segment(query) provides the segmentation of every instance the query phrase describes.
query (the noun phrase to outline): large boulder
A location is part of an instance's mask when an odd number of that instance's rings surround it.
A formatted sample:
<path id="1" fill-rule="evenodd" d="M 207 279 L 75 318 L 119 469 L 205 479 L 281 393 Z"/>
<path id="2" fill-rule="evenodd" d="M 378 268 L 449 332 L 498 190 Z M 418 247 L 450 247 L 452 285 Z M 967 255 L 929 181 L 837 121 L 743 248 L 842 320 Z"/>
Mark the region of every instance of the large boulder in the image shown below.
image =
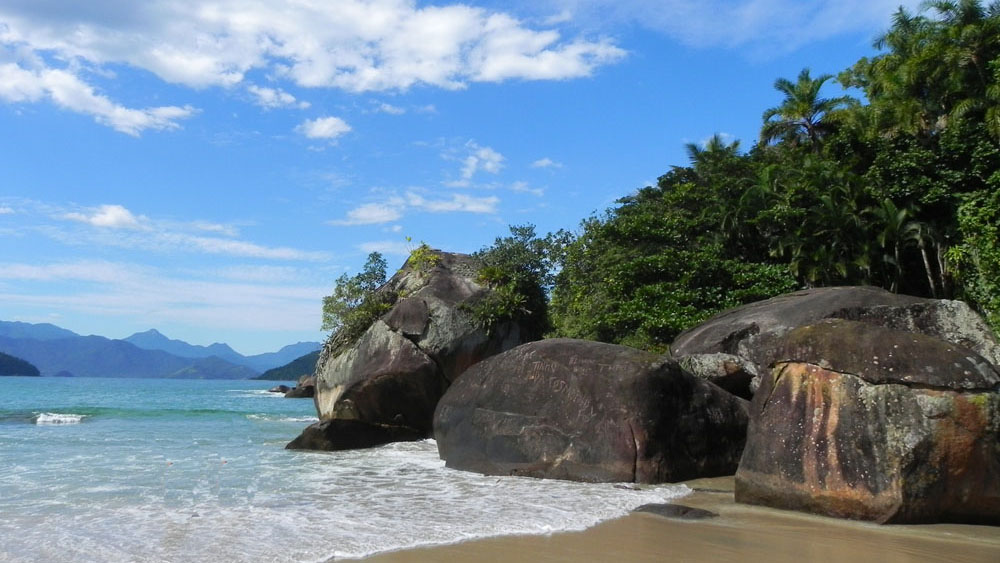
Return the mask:
<path id="1" fill-rule="evenodd" d="M 776 349 L 776 362 L 753 399 L 747 445 L 736 476 L 736 501 L 886 523 L 963 522 L 1000 524 L 1000 372 L 978 353 L 940 339 L 853 321 L 830 319 L 790 331 Z"/>
<path id="2" fill-rule="evenodd" d="M 409 436 L 430 437 L 433 415 L 438 400 L 453 380 L 473 363 L 522 343 L 523 333 L 516 323 L 503 323 L 487 330 L 477 324 L 468 307 L 486 296 L 490 290 L 476 283 L 476 263 L 470 256 L 429 250 L 423 252 L 421 264 L 408 263 L 377 291 L 383 302 L 393 306 L 353 341 L 341 333 L 334 334 L 325 344 L 316 366 L 315 403 L 321 424 L 332 420 L 351 420 L 357 423 L 326 425 L 322 428 L 323 440 L 302 440 L 302 444 L 326 445 L 319 449 L 345 449 L 396 441 L 376 437 Z M 374 438 L 368 442 L 360 438 L 329 438 L 333 432 L 353 432 Z M 357 430 L 364 424 L 373 425 L 367 431 Z"/>
<path id="3" fill-rule="evenodd" d="M 433 426 L 440 454 L 448 467 L 494 475 L 518 475 L 595 482 L 669 482 L 734 473 L 744 443 L 747 423 L 747 402 L 684 372 L 672 359 L 621 346 L 569 339 L 553 339 L 526 344 L 476 364 L 454 383 L 438 404 Z"/>
<path id="4" fill-rule="evenodd" d="M 987 325 L 968 305 L 960 301 L 927 299 L 891 293 L 879 288 L 861 286 L 818 288 L 795 292 L 728 310 L 680 334 L 671 345 L 671 354 L 696 375 L 710 380 L 742 396 L 751 396 L 759 383 L 759 376 L 769 371 L 784 335 L 791 330 L 829 318 L 847 319 L 904 331 L 932 336 L 973 350 L 995 365 L 1000 365 L 1000 345 Z"/>

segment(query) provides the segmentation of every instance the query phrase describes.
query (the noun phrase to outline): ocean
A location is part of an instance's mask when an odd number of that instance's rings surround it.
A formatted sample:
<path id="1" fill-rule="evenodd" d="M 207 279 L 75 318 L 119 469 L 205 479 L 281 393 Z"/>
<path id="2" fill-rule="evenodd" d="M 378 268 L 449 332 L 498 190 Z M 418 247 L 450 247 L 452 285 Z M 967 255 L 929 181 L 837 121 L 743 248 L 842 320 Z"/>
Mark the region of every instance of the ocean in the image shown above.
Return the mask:
<path id="1" fill-rule="evenodd" d="M 691 492 L 683 485 L 628 487 L 512 477 L 491 477 L 446 469 L 432 440 L 346 452 L 285 451 L 284 446 L 316 418 L 312 400 L 288 399 L 265 390 L 279 382 L 2 377 L 0 392 L 0 561 L 121 562 L 237 561 L 256 562 L 306 562 L 365 556 L 386 551 L 509 534 L 541 534 L 582 529 L 623 515 L 645 503 L 667 502 Z"/>

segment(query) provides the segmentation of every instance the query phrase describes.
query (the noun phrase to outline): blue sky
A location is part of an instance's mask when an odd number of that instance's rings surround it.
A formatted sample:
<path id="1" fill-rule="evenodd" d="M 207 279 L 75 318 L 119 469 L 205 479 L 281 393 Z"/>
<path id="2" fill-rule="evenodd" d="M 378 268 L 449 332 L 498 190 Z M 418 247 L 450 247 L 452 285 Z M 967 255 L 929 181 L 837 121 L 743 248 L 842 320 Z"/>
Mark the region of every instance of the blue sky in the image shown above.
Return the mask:
<path id="1" fill-rule="evenodd" d="M 916 0 L 636 0 L 472 2 L 385 0 L 0 0 L 0 319 L 55 323 L 78 332 L 120 338 L 149 328 L 197 344 L 225 341 L 244 354 L 266 352 L 299 340 L 320 340 L 320 303 L 339 275 L 359 269 L 369 251 L 378 250 L 397 268 L 419 240 L 448 251 L 473 252 L 506 233 L 508 224 L 534 223 L 539 232 L 577 228 L 580 221 L 686 161 L 684 146 L 719 133 L 749 146 L 756 141 L 763 111 L 781 100 L 772 83 L 810 66 L 814 75 L 839 72 L 875 50 L 870 46 L 900 4 L 915 9 Z"/>

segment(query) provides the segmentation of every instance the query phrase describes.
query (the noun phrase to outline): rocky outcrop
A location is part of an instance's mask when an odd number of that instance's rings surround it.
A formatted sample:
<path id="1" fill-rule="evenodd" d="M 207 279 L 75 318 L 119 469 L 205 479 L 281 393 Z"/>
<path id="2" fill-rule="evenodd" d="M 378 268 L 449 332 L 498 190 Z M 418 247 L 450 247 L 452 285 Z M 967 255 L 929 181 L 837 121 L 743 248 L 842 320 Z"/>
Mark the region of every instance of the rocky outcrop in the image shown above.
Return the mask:
<path id="1" fill-rule="evenodd" d="M 372 447 L 393 442 L 412 441 L 424 439 L 424 433 L 405 426 L 368 423 L 356 420 L 332 419 L 308 426 L 296 439 L 286 445 L 286 449 L 299 450 L 313 450 L 334 451 Z"/>
<path id="2" fill-rule="evenodd" d="M 758 373 L 756 367 L 748 361 L 732 354 L 716 353 L 712 354 L 694 354 L 683 356 L 678 360 L 683 369 L 694 376 L 712 383 L 737 396 L 747 400 L 752 399 L 754 387 L 753 382 Z"/>
<path id="3" fill-rule="evenodd" d="M 1000 371 L 974 351 L 934 337 L 833 318 L 793 330 L 774 348 L 775 362 L 752 401 L 747 446 L 736 475 L 736 501 L 848 518 L 896 523 L 951 522 L 1000 523 Z"/>
<path id="4" fill-rule="evenodd" d="M 316 393 L 316 376 L 302 376 L 295 387 L 287 390 L 284 395 L 285 398 L 314 398 Z"/>
<path id="5" fill-rule="evenodd" d="M 756 390 L 760 375 L 768 372 L 784 335 L 793 329 L 829 318 L 848 319 L 908 332 L 927 335 L 971 349 L 995 365 L 1000 364 L 1000 346 L 983 320 L 963 302 L 927 299 L 895 294 L 873 287 L 832 287 L 804 290 L 728 310 L 679 335 L 671 345 L 671 354 L 696 375 L 704 377 L 741 395 Z M 748 374 L 752 380 L 749 388 L 745 388 Z"/>
<path id="6" fill-rule="evenodd" d="M 320 421 L 349 420 L 358 422 L 350 425 L 327 425 L 323 431 L 328 437 L 331 432 L 357 432 L 361 424 L 374 425 L 363 434 L 374 436 L 384 435 L 385 427 L 408 429 L 411 434 L 427 437 L 431 434 L 434 409 L 445 390 L 464 370 L 482 359 L 520 344 L 523 335 L 517 323 L 504 323 L 487 330 L 479 326 L 467 308 L 490 292 L 476 282 L 476 264 L 470 256 L 427 250 L 420 265 L 409 262 L 377 291 L 380 298 L 393 306 L 354 341 L 347 341 L 342 333 L 335 334 L 324 346 L 316 367 L 315 401 Z M 338 448 L 338 443 L 363 448 L 364 440 L 328 439 L 324 442 Z"/>
<path id="7" fill-rule="evenodd" d="M 494 475 L 519 475 L 596 482 L 671 482 L 700 477 L 733 474 L 744 444 L 747 419 L 747 402 L 688 374 L 670 359 L 618 345 L 566 339 L 554 339 L 526 344 L 474 365 L 451 387 L 438 404 L 434 422 L 434 435 L 441 455 L 448 467 Z"/>
<path id="8" fill-rule="evenodd" d="M 282 384 L 282 385 L 278 385 L 269 389 L 268 388 L 268 392 L 285 394 L 293 388 Z"/>

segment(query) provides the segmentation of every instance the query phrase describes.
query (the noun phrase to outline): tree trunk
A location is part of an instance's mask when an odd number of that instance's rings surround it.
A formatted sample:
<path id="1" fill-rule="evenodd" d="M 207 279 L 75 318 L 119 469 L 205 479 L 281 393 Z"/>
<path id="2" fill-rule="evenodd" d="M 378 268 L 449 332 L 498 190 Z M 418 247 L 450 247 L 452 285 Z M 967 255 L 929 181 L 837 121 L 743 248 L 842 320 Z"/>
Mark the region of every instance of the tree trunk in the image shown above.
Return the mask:
<path id="1" fill-rule="evenodd" d="M 930 289 L 931 295 L 934 298 L 938 298 L 937 285 L 935 282 L 934 275 L 928 254 L 925 241 L 923 237 L 918 237 L 917 240 L 922 257 Z"/>

